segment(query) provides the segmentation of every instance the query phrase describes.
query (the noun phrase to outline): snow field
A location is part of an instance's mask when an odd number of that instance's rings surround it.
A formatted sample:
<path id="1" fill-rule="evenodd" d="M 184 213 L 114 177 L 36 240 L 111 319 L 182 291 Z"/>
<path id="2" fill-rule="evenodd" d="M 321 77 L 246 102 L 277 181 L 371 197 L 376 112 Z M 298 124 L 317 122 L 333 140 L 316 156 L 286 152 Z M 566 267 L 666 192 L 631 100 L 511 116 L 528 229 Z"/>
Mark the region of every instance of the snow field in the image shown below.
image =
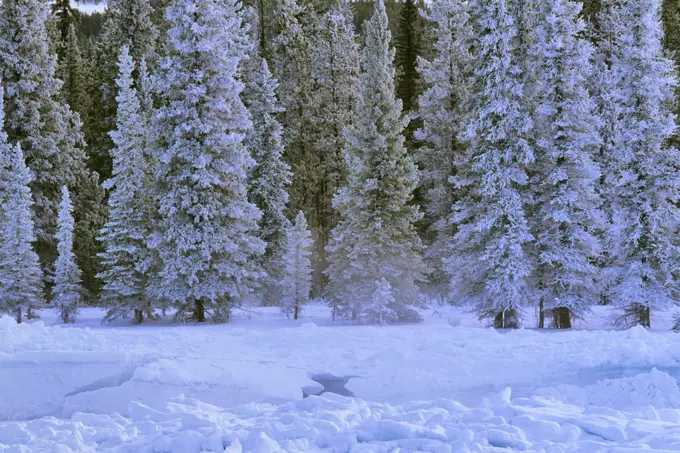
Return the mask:
<path id="1" fill-rule="evenodd" d="M 323 308 L 312 306 L 298 323 L 274 317 L 264 308 L 253 320 L 237 319 L 230 325 L 182 326 L 164 325 L 94 328 L 97 311 L 85 310 L 81 324 L 74 327 L 51 326 L 51 312 L 43 313 L 44 321 L 18 325 L 8 317 L 0 319 L 0 419 L 0 451 L 17 452 L 298 452 L 390 452 L 394 451 L 465 452 L 667 452 L 680 450 L 680 335 L 636 329 L 625 331 L 580 331 L 544 333 L 522 329 L 505 333 L 471 327 L 450 327 L 445 317 L 427 319 L 424 324 L 386 327 L 330 326 Z M 302 388 L 320 388 L 309 376 L 319 373 L 353 377 L 346 386 L 357 398 L 346 398 L 331 394 L 302 399 Z"/>

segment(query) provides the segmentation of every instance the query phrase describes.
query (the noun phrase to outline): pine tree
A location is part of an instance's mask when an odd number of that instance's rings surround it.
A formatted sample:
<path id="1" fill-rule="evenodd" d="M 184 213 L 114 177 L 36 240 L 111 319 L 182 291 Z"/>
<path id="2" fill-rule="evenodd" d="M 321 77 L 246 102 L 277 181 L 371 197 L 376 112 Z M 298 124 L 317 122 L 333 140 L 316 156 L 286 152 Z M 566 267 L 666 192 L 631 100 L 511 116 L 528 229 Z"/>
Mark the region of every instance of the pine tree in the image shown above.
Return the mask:
<path id="1" fill-rule="evenodd" d="M 100 89 L 101 105 L 98 114 L 102 116 L 101 123 L 102 128 L 90 148 L 90 154 L 94 156 L 97 163 L 96 169 L 104 180 L 111 176 L 112 162 L 109 154 L 114 145 L 111 141 L 109 132 L 115 128 L 116 110 L 116 87 L 115 82 L 118 72 L 116 65 L 117 58 L 122 46 L 127 45 L 134 61 L 139 61 L 153 57 L 157 48 L 159 33 L 151 18 L 153 11 L 149 0 L 109 0 L 107 4 L 107 19 L 103 26 L 100 48 L 99 68 L 101 83 Z"/>
<path id="2" fill-rule="evenodd" d="M 79 17 L 79 12 L 71 6 L 70 0 L 55 0 L 51 7 L 56 19 L 58 45 L 58 60 L 60 63 L 65 59 L 68 54 L 68 43 L 70 39 L 69 35 L 71 27 L 73 27 L 78 23 Z"/>
<path id="3" fill-rule="evenodd" d="M 0 83 L 0 261 L 0 312 L 14 315 L 20 324 L 24 314 L 37 315 L 37 310 L 42 303 L 43 277 L 38 258 L 32 246 L 35 241 L 33 215 L 31 210 L 32 200 L 29 185 L 33 176 L 25 164 L 23 154 L 19 145 L 10 145 L 3 127 L 4 123 L 3 89 Z"/>
<path id="4" fill-rule="evenodd" d="M 517 58 L 517 30 L 511 8 L 513 4 L 507 0 L 494 1 L 474 0 L 470 4 L 474 32 L 478 37 L 471 52 L 476 62 L 472 87 L 473 95 L 467 108 L 470 116 L 463 125 L 464 139 L 469 140 L 469 151 L 456 170 L 455 182 L 461 196 L 454 206 L 452 218 L 457 230 L 449 250 L 450 255 L 445 261 L 445 269 L 451 277 L 451 299 L 461 303 L 472 303 L 481 318 L 493 318 L 494 327 L 506 328 L 518 325 L 520 307 L 528 300 L 532 300 L 528 279 L 534 266 L 526 250 L 532 240 L 526 216 L 528 175 L 526 167 L 534 163 L 533 150 L 529 144 L 528 135 L 532 127 L 531 119 L 523 104 L 522 67 Z"/>
<path id="5" fill-rule="evenodd" d="M 664 47 L 668 53 L 668 56 L 674 59 L 675 64 L 676 74 L 680 71 L 680 0 L 662 0 L 662 19 L 664 31 L 663 39 Z M 676 117 L 680 116 L 680 87 L 676 87 L 675 102 L 675 108 L 674 110 Z M 680 134 L 677 130 L 672 138 L 673 147 L 680 148 Z"/>
<path id="6" fill-rule="evenodd" d="M 422 127 L 416 131 L 415 138 L 421 145 L 416 156 L 421 167 L 420 186 L 424 202 L 425 223 L 429 226 L 426 256 L 433 271 L 431 281 L 438 285 L 446 281 L 442 260 L 448 249 L 448 244 L 455 232 L 455 227 L 450 220 L 452 207 L 457 197 L 457 191 L 449 179 L 455 175 L 456 162 L 465 156 L 465 144 L 459 139 L 464 115 L 463 107 L 467 105 L 470 89 L 467 75 L 472 63 L 468 48 L 471 40 L 468 3 L 461 0 L 442 0 L 431 4 L 430 10 L 423 15 L 435 28 L 435 40 L 433 46 L 433 56 L 431 60 L 419 58 L 418 68 L 426 89 L 419 99 L 419 115 L 422 121 Z"/>
<path id="7" fill-rule="evenodd" d="M 398 73 L 396 88 L 396 92 L 397 98 L 401 99 L 403 104 L 403 108 L 405 112 L 413 112 L 417 106 L 417 97 L 419 81 L 419 74 L 417 70 L 417 58 L 420 53 L 420 17 L 415 0 L 404 0 L 400 8 L 399 21 L 399 32 L 395 40 L 396 56 L 395 62 L 397 67 Z"/>
<path id="8" fill-rule="evenodd" d="M 366 309 L 362 315 L 364 322 L 381 325 L 394 322 L 398 319 L 395 310 L 392 308 L 395 303 L 395 299 L 392 293 L 392 288 L 389 282 L 384 278 L 375 282 L 375 290 L 372 295 L 371 304 L 367 305 Z"/>
<path id="9" fill-rule="evenodd" d="M 52 304 L 58 310 L 60 319 L 65 323 L 75 322 L 82 300 L 81 272 L 76 263 L 73 248 L 74 219 L 72 214 L 73 208 L 68 190 L 65 185 L 62 189 L 62 198 L 59 210 L 57 240 L 58 257 L 55 264 L 55 280 L 52 289 Z"/>
<path id="10" fill-rule="evenodd" d="M 289 198 L 287 190 L 291 177 L 289 165 L 283 161 L 283 129 L 275 116 L 283 110 L 277 102 L 276 91 L 278 84 L 270 72 L 266 60 L 259 55 L 258 36 L 251 31 L 250 54 L 248 59 L 242 62 L 245 86 L 242 95 L 243 100 L 251 115 L 253 126 L 246 134 L 245 144 L 255 164 L 249 179 L 248 188 L 248 199 L 264 213 L 259 222 L 258 236 L 268 245 L 261 265 L 273 278 L 275 270 L 271 265 L 273 260 L 280 258 L 282 241 L 289 223 L 285 215 L 286 205 Z"/>
<path id="11" fill-rule="evenodd" d="M 179 317 L 192 308 L 194 320 L 204 321 L 206 310 L 216 321 L 229 320 L 231 308 L 240 303 L 250 287 L 249 283 L 260 278 L 255 261 L 264 252 L 265 244 L 255 235 L 261 213 L 247 198 L 247 174 L 254 163 L 243 143 L 244 137 L 251 124 L 247 111 L 240 98 L 243 86 L 237 79 L 239 64 L 248 50 L 248 38 L 239 6 L 235 0 L 175 0 L 165 15 L 171 24 L 166 45 L 166 53 L 157 82 L 162 103 L 154 121 L 155 150 L 159 164 L 157 174 L 162 230 L 156 233 L 154 244 L 163 266 L 156 290 L 159 295 L 177 304 Z"/>
<path id="12" fill-rule="evenodd" d="M 61 186 L 66 185 L 72 186 L 85 171 L 85 156 L 82 148 L 83 142 L 80 119 L 62 100 L 60 93 L 61 83 L 55 76 L 56 56 L 52 54 L 46 26 L 49 10 L 41 0 L 26 0 L 21 2 L 5 0 L 0 7 L 0 71 L 5 89 L 6 129 L 10 143 L 20 143 L 28 166 L 35 176 L 31 186 L 34 202 L 36 234 L 38 239 L 36 248 L 45 269 L 50 271 L 56 255 L 56 245 L 54 238 Z"/>
<path id="13" fill-rule="evenodd" d="M 316 237 L 320 220 L 319 209 L 321 205 L 320 190 L 322 177 L 320 169 L 320 158 L 316 145 L 318 134 L 316 123 L 318 103 L 315 98 L 317 93 L 313 76 L 313 55 L 311 42 L 315 40 L 318 26 L 318 18 L 311 5 L 299 3 L 295 0 L 281 0 L 278 25 L 279 31 L 273 41 L 273 66 L 274 74 L 279 81 L 278 95 L 281 106 L 284 110 L 279 116 L 284 132 L 285 158 L 292 170 L 292 179 L 289 191 L 290 199 L 288 207 L 293 214 L 302 209 L 305 214 L 311 228 Z"/>
<path id="14" fill-rule="evenodd" d="M 378 0 L 373 18 L 367 23 L 364 62 L 356 124 L 347 129 L 349 173 L 348 185 L 337 194 L 333 204 L 341 213 L 341 221 L 333 231 L 329 246 L 330 262 L 328 269 L 330 303 L 336 315 L 358 318 L 371 301 L 376 281 L 385 278 L 394 289 L 395 302 L 392 306 L 397 320 L 412 320 L 420 318 L 414 308 L 422 305 L 423 301 L 418 285 L 426 269 L 421 259 L 422 245 L 413 224 L 421 218 L 417 207 L 409 205 L 417 180 L 417 169 L 405 150 L 403 133 L 407 120 L 402 115 L 401 101 L 395 99 L 393 57 L 385 7 L 382 0 Z"/>
<path id="15" fill-rule="evenodd" d="M 279 283 L 281 295 L 281 308 L 290 317 L 297 320 L 301 312 L 303 306 L 309 302 L 312 278 L 311 260 L 310 259 L 313 242 L 311 233 L 308 228 L 304 215 L 301 210 L 296 217 L 295 222 L 287 228 L 285 239 L 285 249 L 281 261 L 282 271 Z"/>
<path id="16" fill-rule="evenodd" d="M 81 53 L 76 34 L 75 27 L 71 24 L 67 37 L 65 55 L 62 64 L 62 73 L 63 84 L 62 89 L 66 100 L 72 110 L 78 113 L 83 121 L 87 121 L 84 117 L 87 113 L 87 99 L 83 91 L 84 87 L 84 81 L 82 75 L 83 65 Z"/>
<path id="17" fill-rule="evenodd" d="M 597 299 L 598 271 L 596 264 L 601 249 L 598 233 L 603 226 L 599 193 L 600 168 L 595 162 L 601 144 L 598 127 L 597 106 L 588 91 L 588 82 L 592 72 L 591 61 L 594 47 L 582 37 L 586 24 L 578 18 L 580 4 L 567 0 L 540 3 L 532 45 L 528 53 L 535 65 L 531 71 L 536 81 L 533 87 L 537 108 L 535 114 L 536 161 L 532 168 L 533 175 L 531 186 L 535 199 L 531 223 L 535 241 L 532 245 L 536 261 L 533 280 L 538 290 L 540 313 L 539 327 L 543 327 L 544 309 L 552 313 L 553 327 L 570 328 L 572 317 L 584 314 Z"/>
<path id="18" fill-rule="evenodd" d="M 676 150 L 667 147 L 667 141 L 676 128 L 671 108 L 677 83 L 672 61 L 665 58 L 662 45 L 663 34 L 660 18 L 660 0 L 603 0 L 599 20 L 601 36 L 599 50 L 598 98 L 604 122 L 602 156 L 604 174 L 603 193 L 610 224 L 607 233 L 610 259 L 604 272 L 609 278 L 608 297 L 624 309 L 621 324 L 650 326 L 651 311 L 665 307 L 672 303 L 678 269 L 678 244 L 674 238 L 680 217 L 677 206 L 678 196 L 677 171 L 679 163 Z"/>
<path id="19" fill-rule="evenodd" d="M 315 145 L 320 159 L 320 183 L 317 208 L 318 222 L 316 248 L 317 263 L 314 268 L 316 282 L 320 282 L 327 264 L 325 249 L 329 242 L 331 230 L 337 225 L 339 218 L 332 205 L 333 195 L 347 182 L 347 171 L 344 159 L 344 149 L 346 145 L 344 129 L 355 123 L 355 107 L 358 101 L 358 87 L 361 64 L 361 57 L 353 25 L 351 4 L 345 0 L 340 0 L 321 18 L 317 38 L 313 44 L 313 68 L 314 78 L 317 88 L 315 99 L 317 103 L 315 119 L 319 137 Z"/>
<path id="20" fill-rule="evenodd" d="M 111 191 L 108 202 L 109 208 L 109 218 L 101 233 L 106 252 L 101 254 L 105 269 L 99 277 L 104 281 L 104 298 L 108 311 L 105 319 L 109 321 L 119 318 L 128 318 L 133 312 L 135 322 L 140 324 L 151 309 L 147 291 L 147 275 L 149 263 L 149 252 L 146 246 L 150 223 L 150 211 L 153 206 L 151 179 L 146 154 L 149 120 L 142 115 L 139 95 L 134 86 L 133 75 L 135 66 L 127 46 L 123 46 L 119 59 L 119 76 L 116 81 L 118 89 L 117 128 L 111 134 L 116 148 L 112 149 L 113 167 L 112 177 L 103 186 Z"/>

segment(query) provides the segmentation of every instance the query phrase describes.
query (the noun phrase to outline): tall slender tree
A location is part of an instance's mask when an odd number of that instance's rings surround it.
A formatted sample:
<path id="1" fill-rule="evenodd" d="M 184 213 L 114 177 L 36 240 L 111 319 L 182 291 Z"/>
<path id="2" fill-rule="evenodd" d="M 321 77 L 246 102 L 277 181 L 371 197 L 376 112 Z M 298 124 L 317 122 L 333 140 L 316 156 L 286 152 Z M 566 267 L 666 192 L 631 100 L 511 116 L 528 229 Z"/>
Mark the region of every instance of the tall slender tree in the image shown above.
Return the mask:
<path id="1" fill-rule="evenodd" d="M 610 279 L 609 296 L 624 312 L 620 320 L 625 325 L 639 324 L 648 328 L 651 324 L 651 311 L 673 304 L 678 268 L 678 244 L 674 237 L 679 225 L 677 170 L 679 163 L 677 150 L 668 147 L 668 140 L 676 127 L 672 110 L 677 79 L 672 61 L 664 57 L 662 25 L 660 19 L 660 0 L 603 0 L 599 20 L 601 35 L 608 38 L 600 40 L 599 54 L 601 59 L 597 93 L 604 119 L 602 160 L 605 177 L 603 193 L 610 222 L 607 234 L 610 259 L 605 270 Z"/>
<path id="2" fill-rule="evenodd" d="M 142 115 L 139 95 L 134 86 L 133 74 L 135 66 L 127 46 L 123 46 L 119 59 L 119 76 L 116 81 L 118 89 L 117 128 L 111 133 L 115 146 L 112 152 L 113 162 L 113 176 L 103 186 L 111 191 L 108 202 L 109 208 L 109 218 L 101 233 L 105 251 L 102 255 L 105 270 L 100 276 L 104 283 L 104 299 L 108 308 L 106 319 L 128 318 L 133 313 L 136 324 L 143 322 L 145 313 L 149 313 L 151 309 L 147 288 L 149 265 L 149 251 L 146 245 L 151 220 L 150 215 L 154 205 L 149 162 L 146 155 L 149 121 Z"/>
<path id="3" fill-rule="evenodd" d="M 154 245 L 163 264 L 156 290 L 158 295 L 176 304 L 179 317 L 192 310 L 194 320 L 205 321 L 207 312 L 217 321 L 228 321 L 232 308 L 241 302 L 248 292 L 250 282 L 262 277 L 255 264 L 257 257 L 264 253 L 265 243 L 255 235 L 261 212 L 247 200 L 247 176 L 254 163 L 243 142 L 248 129 L 252 127 L 248 113 L 240 97 L 244 85 L 237 78 L 240 63 L 248 49 L 248 39 L 241 9 L 236 0 L 175 0 L 166 12 L 170 24 L 164 57 L 157 81 L 162 104 L 154 119 L 154 145 L 159 163 L 157 178 L 162 229 L 156 233 Z"/>
<path id="4" fill-rule="evenodd" d="M 346 130 L 349 171 L 348 185 L 336 195 L 335 204 L 341 215 L 341 221 L 334 230 L 328 247 L 330 262 L 328 269 L 330 302 L 335 314 L 355 318 L 361 316 L 366 306 L 371 303 L 376 281 L 385 278 L 394 290 L 394 300 L 389 306 L 394 320 L 412 320 L 420 318 L 415 308 L 424 302 L 417 283 L 424 281 L 425 267 L 422 260 L 422 245 L 414 225 L 421 217 L 416 206 L 410 204 L 417 181 L 417 168 L 405 150 L 403 132 L 407 121 L 402 114 L 402 102 L 395 98 L 393 57 L 395 52 L 390 47 L 391 38 L 384 1 L 377 0 L 374 15 L 367 25 L 363 72 L 359 91 L 360 99 L 357 109 L 357 122 Z"/>
<path id="5" fill-rule="evenodd" d="M 73 238 L 75 223 L 72 213 L 73 207 L 67 186 L 63 186 L 58 218 L 57 245 L 58 255 L 55 265 L 55 280 L 52 289 L 52 304 L 58 311 L 62 323 L 71 323 L 75 321 L 83 301 L 83 289 L 81 285 L 81 272 L 76 263 L 73 248 Z"/>
<path id="6" fill-rule="evenodd" d="M 396 55 L 395 62 L 398 70 L 397 75 L 396 92 L 397 98 L 401 99 L 403 104 L 403 108 L 405 112 L 412 112 L 416 109 L 418 97 L 419 73 L 417 70 L 417 58 L 421 52 L 420 45 L 421 34 L 420 25 L 421 20 L 416 0 L 404 0 L 401 6 L 399 16 L 399 31 L 395 40 Z"/>
<path id="7" fill-rule="evenodd" d="M 281 308 L 286 315 L 297 320 L 303 308 L 309 301 L 312 281 L 311 256 L 313 243 L 312 236 L 303 213 L 300 211 L 296 217 L 294 223 L 289 226 L 286 232 L 284 244 L 284 251 L 280 261 L 281 269 L 281 277 L 278 283 L 281 289 Z"/>
<path id="8" fill-rule="evenodd" d="M 543 327 L 545 309 L 553 314 L 553 327 L 571 328 L 572 317 L 586 313 L 598 294 L 598 270 L 596 265 L 601 249 L 598 233 L 604 225 L 598 188 L 600 171 L 597 161 L 600 144 L 598 109 L 588 90 L 588 82 L 592 72 L 593 46 L 582 37 L 586 24 L 578 18 L 580 4 L 566 0 L 555 0 L 540 4 L 531 47 L 528 53 L 534 65 L 531 71 L 535 79 L 533 90 L 538 107 L 534 114 L 534 130 L 536 142 L 536 161 L 532 168 L 533 177 L 531 185 L 535 202 L 531 219 L 532 232 L 535 238 L 532 247 L 535 255 L 534 282 L 537 286 L 541 319 L 538 327 Z"/>
<path id="9" fill-rule="evenodd" d="M 317 89 L 315 100 L 317 102 L 315 118 L 318 135 L 316 146 L 318 151 L 320 176 L 315 210 L 318 214 L 317 234 L 314 272 L 317 285 L 322 281 L 323 272 L 327 266 L 325 247 L 329 244 L 331 230 L 338 224 L 339 217 L 332 205 L 332 197 L 347 182 L 347 170 L 344 158 L 344 149 L 347 144 L 343 129 L 354 124 L 356 107 L 358 100 L 358 87 L 361 65 L 361 57 L 352 20 L 352 6 L 347 0 L 340 0 L 327 12 L 322 16 L 317 37 L 313 44 L 313 73 Z"/>
<path id="10" fill-rule="evenodd" d="M 420 57 L 417 66 L 426 89 L 419 99 L 419 114 L 423 126 L 415 133 L 415 138 L 421 145 L 416 156 L 421 168 L 420 186 L 424 201 L 425 222 L 428 226 L 426 258 L 433 272 L 431 280 L 438 285 L 446 281 L 442 260 L 447 252 L 449 243 L 455 232 L 455 226 L 451 221 L 451 208 L 457 198 L 457 190 L 449 179 L 455 175 L 456 166 L 465 155 L 465 145 L 460 139 L 464 113 L 470 94 L 468 71 L 473 67 L 469 47 L 472 38 L 468 3 L 461 0 L 442 0 L 432 4 L 428 12 L 424 12 L 425 19 L 433 25 L 435 38 L 431 61 Z"/>
<path id="11" fill-rule="evenodd" d="M 527 168 L 534 163 L 534 154 L 528 135 L 532 128 L 531 118 L 524 106 L 521 62 L 517 58 L 519 41 L 513 0 L 473 0 L 470 4 L 474 33 L 478 36 L 472 50 L 475 65 L 472 89 L 474 93 L 467 107 L 470 115 L 463 126 L 464 138 L 470 142 L 469 153 L 461 162 L 454 180 L 460 192 L 460 198 L 454 206 L 452 218 L 457 230 L 449 250 L 450 255 L 445 261 L 445 268 L 451 278 L 451 297 L 462 303 L 472 303 L 481 318 L 492 318 L 494 327 L 504 328 L 518 326 L 521 306 L 532 297 L 528 280 L 534 267 L 528 249 L 533 238 L 529 230 L 526 209 L 531 200 L 527 196 L 528 177 Z"/>
<path id="12" fill-rule="evenodd" d="M 17 321 L 22 322 L 24 314 L 37 315 L 37 310 L 43 301 L 43 277 L 37 254 L 32 250 L 35 240 L 31 194 L 29 185 L 33 176 L 25 164 L 23 154 L 19 145 L 11 145 L 4 130 L 4 112 L 2 83 L 0 85 L 0 312 L 14 315 Z"/>

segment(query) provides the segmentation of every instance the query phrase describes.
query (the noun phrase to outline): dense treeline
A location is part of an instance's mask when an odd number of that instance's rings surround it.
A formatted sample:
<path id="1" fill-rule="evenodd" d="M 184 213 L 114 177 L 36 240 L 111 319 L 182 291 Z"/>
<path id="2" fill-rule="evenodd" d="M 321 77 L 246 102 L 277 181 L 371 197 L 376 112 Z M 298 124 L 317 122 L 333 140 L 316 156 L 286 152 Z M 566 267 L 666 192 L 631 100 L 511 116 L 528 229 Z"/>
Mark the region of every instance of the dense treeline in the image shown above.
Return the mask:
<path id="1" fill-rule="evenodd" d="M 567 327 L 597 302 L 620 306 L 622 324 L 651 325 L 651 311 L 676 303 L 679 270 L 680 185 L 675 114 L 680 113 L 676 75 L 680 56 L 680 0 L 439 1 L 245 0 L 109 0 L 105 14 L 83 15 L 61 0 L 48 7 L 45 0 L 3 1 L 0 10 L 0 72 L 4 118 L 0 144 L 3 233 L 0 262 L 0 310 L 31 317 L 46 300 L 70 323 L 83 303 L 106 305 L 109 319 L 133 317 L 139 323 L 171 308 L 179 319 L 228 321 L 232 309 L 249 301 L 280 306 L 296 318 L 310 297 L 326 297 L 336 316 L 381 323 L 417 319 L 427 292 L 443 293 L 451 303 L 468 304 L 496 327 L 517 327 L 527 306 L 540 310 L 540 326 Z"/>

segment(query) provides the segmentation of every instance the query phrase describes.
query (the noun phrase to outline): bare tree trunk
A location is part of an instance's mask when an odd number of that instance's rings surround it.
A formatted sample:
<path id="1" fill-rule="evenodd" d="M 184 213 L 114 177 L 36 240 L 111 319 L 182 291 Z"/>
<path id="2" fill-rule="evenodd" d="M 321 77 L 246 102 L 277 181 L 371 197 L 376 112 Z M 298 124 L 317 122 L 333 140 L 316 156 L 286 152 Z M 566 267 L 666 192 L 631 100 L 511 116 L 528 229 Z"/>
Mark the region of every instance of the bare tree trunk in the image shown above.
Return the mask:
<path id="1" fill-rule="evenodd" d="M 545 319 L 544 302 L 542 298 L 539 303 L 539 319 L 538 328 L 543 329 L 545 324 Z"/>
<path id="2" fill-rule="evenodd" d="M 205 307 L 203 301 L 199 300 L 195 300 L 194 303 L 193 317 L 196 322 L 204 322 L 206 321 L 205 312 Z"/>
<path id="3" fill-rule="evenodd" d="M 22 322 L 22 310 L 19 306 L 16 311 L 16 320 L 17 324 L 23 323 Z"/>
<path id="4" fill-rule="evenodd" d="M 298 320 L 299 314 L 299 305 L 297 302 L 294 309 L 294 320 Z"/>
<path id="5" fill-rule="evenodd" d="M 144 318 L 143 315 L 143 311 L 140 309 L 135 309 L 134 312 L 134 320 L 135 324 L 140 324 L 142 323 Z"/>
<path id="6" fill-rule="evenodd" d="M 572 329 L 571 314 L 571 309 L 564 307 L 559 307 L 554 309 L 553 310 L 553 324 L 555 328 L 560 329 Z"/>

